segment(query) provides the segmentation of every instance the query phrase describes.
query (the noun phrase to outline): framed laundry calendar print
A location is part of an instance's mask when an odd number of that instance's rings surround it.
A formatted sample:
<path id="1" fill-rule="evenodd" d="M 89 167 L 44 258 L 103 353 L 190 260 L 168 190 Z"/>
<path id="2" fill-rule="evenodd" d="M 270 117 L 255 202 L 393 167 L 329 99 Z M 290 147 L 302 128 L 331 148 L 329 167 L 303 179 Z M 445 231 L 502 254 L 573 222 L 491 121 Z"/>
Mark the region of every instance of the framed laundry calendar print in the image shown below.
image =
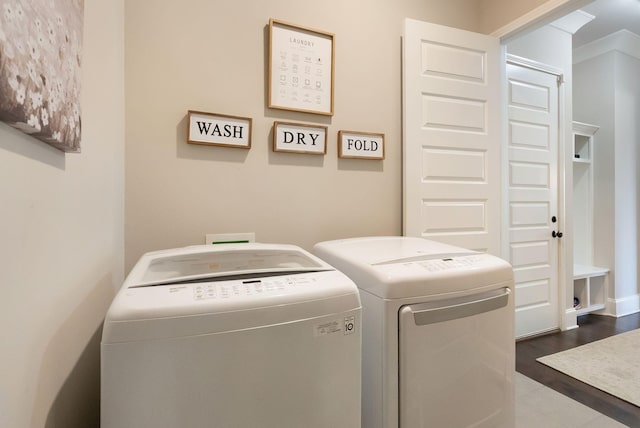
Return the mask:
<path id="1" fill-rule="evenodd" d="M 0 0 L 0 120 L 60 150 L 67 152 L 80 152 L 81 124 L 80 93 L 84 2 L 80 0 Z"/>
<path id="2" fill-rule="evenodd" d="M 269 98 L 268 107 L 273 108 L 332 116 L 334 112 L 333 94 L 334 90 L 334 34 L 326 32 L 299 26 L 270 18 L 269 27 L 269 74 L 268 78 Z"/>

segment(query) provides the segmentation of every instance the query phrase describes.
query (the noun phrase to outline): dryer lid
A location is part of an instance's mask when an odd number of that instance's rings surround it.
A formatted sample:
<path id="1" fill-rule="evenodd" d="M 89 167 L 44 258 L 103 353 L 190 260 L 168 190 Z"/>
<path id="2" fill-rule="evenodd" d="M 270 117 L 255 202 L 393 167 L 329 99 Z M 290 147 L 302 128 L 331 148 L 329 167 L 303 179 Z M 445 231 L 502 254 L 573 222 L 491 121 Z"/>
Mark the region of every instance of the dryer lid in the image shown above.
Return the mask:
<path id="1" fill-rule="evenodd" d="M 147 253 L 140 260 L 125 282 L 127 288 L 175 284 L 190 282 L 224 280 L 239 278 L 261 277 L 286 274 L 316 272 L 334 269 L 315 257 L 295 246 L 274 244 L 249 244 L 204 245 Z"/>
<path id="2" fill-rule="evenodd" d="M 317 243 L 314 247 L 314 253 L 350 277 L 358 287 L 382 298 L 390 299 L 423 296 L 434 296 L 455 293 L 466 293 L 492 287 L 512 281 L 513 277 L 512 267 L 505 261 L 495 256 L 420 238 L 388 236 L 347 239 Z"/>

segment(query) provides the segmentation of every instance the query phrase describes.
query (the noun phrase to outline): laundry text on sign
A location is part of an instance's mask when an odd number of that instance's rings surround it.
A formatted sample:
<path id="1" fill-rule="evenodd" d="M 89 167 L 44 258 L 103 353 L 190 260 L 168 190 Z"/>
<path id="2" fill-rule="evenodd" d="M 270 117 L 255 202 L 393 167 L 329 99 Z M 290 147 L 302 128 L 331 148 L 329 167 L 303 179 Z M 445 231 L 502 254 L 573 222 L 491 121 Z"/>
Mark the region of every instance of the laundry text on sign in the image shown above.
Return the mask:
<path id="1" fill-rule="evenodd" d="M 222 137 L 233 138 L 243 138 L 244 126 L 225 124 L 221 127 L 219 123 L 203 122 L 197 121 L 198 128 L 201 135 L 206 135 Z"/>
<path id="2" fill-rule="evenodd" d="M 283 133 L 284 137 L 283 143 L 288 144 L 304 144 L 302 145 L 310 144 L 315 146 L 317 141 L 321 134 L 308 133 L 284 131 Z"/>
<path id="3" fill-rule="evenodd" d="M 349 138 L 347 140 L 347 150 L 366 151 L 364 152 L 371 151 L 377 151 L 379 147 L 378 141 L 362 139 L 364 140 L 357 139 L 353 139 Z"/>
<path id="4" fill-rule="evenodd" d="M 300 153 L 319 154 L 324 155 L 326 152 L 326 144 L 327 128 L 323 126 L 308 125 L 280 122 L 275 121 L 274 124 L 273 138 L 274 138 L 273 150 L 277 152 L 287 152 Z"/>

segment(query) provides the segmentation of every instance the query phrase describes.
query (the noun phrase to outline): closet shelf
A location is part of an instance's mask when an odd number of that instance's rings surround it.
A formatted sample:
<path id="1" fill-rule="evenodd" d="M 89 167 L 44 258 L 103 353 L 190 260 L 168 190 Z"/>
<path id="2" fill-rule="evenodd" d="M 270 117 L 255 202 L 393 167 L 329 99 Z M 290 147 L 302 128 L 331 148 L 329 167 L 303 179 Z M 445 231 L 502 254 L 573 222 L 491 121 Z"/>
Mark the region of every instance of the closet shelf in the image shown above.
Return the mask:
<path id="1" fill-rule="evenodd" d="M 610 270 L 608 268 L 592 266 L 582 265 L 574 265 L 573 278 L 578 279 L 590 277 L 602 276 L 607 274 Z"/>
<path id="2" fill-rule="evenodd" d="M 594 134 L 598 130 L 597 126 L 577 122 L 573 122 L 573 193 L 572 200 L 574 216 L 573 221 L 574 268 L 573 273 L 573 308 L 579 316 L 590 312 L 605 309 L 608 297 L 607 292 L 608 268 L 593 266 L 594 254 L 594 169 L 596 162 L 594 146 Z"/>
<path id="3" fill-rule="evenodd" d="M 579 306 L 574 307 L 578 316 L 587 313 L 604 309 L 606 304 L 606 293 L 608 268 L 582 265 L 574 265 L 574 270 L 573 274 L 574 282 L 574 296 L 579 302 Z"/>
<path id="4" fill-rule="evenodd" d="M 587 159 L 575 158 L 573 160 L 574 164 L 583 164 L 587 165 L 591 164 L 591 160 Z"/>

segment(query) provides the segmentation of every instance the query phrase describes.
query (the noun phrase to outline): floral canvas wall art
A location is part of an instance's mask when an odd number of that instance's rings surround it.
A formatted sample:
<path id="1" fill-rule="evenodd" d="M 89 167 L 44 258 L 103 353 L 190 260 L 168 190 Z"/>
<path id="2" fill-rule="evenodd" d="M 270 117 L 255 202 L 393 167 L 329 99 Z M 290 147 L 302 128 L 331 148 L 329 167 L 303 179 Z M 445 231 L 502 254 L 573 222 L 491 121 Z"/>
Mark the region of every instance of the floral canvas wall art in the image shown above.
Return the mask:
<path id="1" fill-rule="evenodd" d="M 84 0 L 0 0 L 0 119 L 10 125 L 65 152 L 79 152 L 81 136 L 81 111 L 80 106 L 81 64 Z"/>

